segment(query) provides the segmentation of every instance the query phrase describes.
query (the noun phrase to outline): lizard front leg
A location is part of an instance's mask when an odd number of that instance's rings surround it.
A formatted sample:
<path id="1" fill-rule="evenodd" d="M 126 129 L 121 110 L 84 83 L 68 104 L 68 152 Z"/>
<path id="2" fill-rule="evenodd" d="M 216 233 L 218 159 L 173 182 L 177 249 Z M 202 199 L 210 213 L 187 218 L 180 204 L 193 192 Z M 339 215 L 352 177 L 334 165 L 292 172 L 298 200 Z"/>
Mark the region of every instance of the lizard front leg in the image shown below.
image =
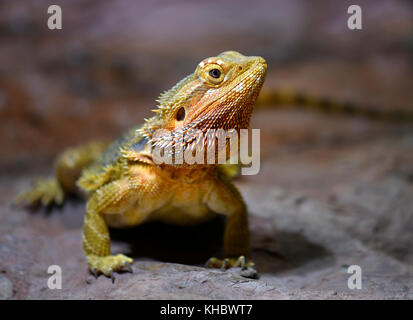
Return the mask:
<path id="1" fill-rule="evenodd" d="M 84 251 L 86 255 L 91 272 L 96 276 L 101 273 L 109 277 L 114 281 L 114 273 L 126 268 L 131 272 L 132 259 L 122 254 L 115 255 L 111 255 L 110 250 L 110 239 L 107 222 L 109 220 L 114 220 L 124 226 L 131 226 L 140 224 L 155 209 L 163 205 L 162 197 L 159 197 L 159 180 L 155 174 L 149 170 L 136 168 L 137 174 L 118 179 L 103 186 L 94 192 L 88 201 L 84 225 L 82 240 Z"/>
<path id="2" fill-rule="evenodd" d="M 126 180 L 112 182 L 102 187 L 93 193 L 87 204 L 82 239 L 83 248 L 87 258 L 90 269 L 97 278 L 98 272 L 110 277 L 114 280 L 113 272 L 118 271 L 125 267 L 128 267 L 134 261 L 130 258 L 121 254 L 114 256 L 110 254 L 110 237 L 108 228 L 102 212 L 122 203 L 122 199 L 129 190 Z"/>
<path id="3" fill-rule="evenodd" d="M 224 237 L 224 259 L 210 258 L 207 263 L 207 267 L 216 267 L 226 269 L 233 267 L 240 267 L 243 269 L 250 267 L 255 268 L 255 264 L 250 261 L 246 261 L 250 251 L 250 237 L 248 225 L 248 219 L 246 207 L 241 195 L 234 185 L 227 180 L 217 182 L 216 186 L 209 196 L 208 203 L 208 207 L 215 212 L 223 214 L 227 216 Z"/>

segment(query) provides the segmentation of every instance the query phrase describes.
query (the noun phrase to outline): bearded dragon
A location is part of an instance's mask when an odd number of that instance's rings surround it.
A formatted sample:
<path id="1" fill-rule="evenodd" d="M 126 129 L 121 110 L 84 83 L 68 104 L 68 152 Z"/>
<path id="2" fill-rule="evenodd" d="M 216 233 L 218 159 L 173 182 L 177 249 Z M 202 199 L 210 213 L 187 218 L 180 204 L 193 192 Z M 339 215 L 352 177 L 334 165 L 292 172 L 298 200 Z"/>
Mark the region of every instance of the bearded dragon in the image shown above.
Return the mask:
<path id="1" fill-rule="evenodd" d="M 123 254 L 112 255 L 110 251 L 110 239 L 108 227 L 128 227 L 155 220 L 171 224 L 186 225 L 202 223 L 219 214 L 227 217 L 224 235 L 224 259 L 210 258 L 206 266 L 227 269 L 233 267 L 255 267 L 252 261 L 247 260 L 250 248 L 250 239 L 246 205 L 240 193 L 230 180 L 234 172 L 232 167 L 221 164 L 199 164 L 185 165 L 155 164 L 151 144 L 172 143 L 165 135 L 155 138 L 154 133 L 163 128 L 172 134 L 198 129 L 204 132 L 210 129 L 239 130 L 248 128 L 254 105 L 264 81 L 267 69 L 266 60 L 257 56 L 246 56 L 234 51 L 227 51 L 201 61 L 194 72 L 179 82 L 171 89 L 160 95 L 158 108 L 154 110 L 155 115 L 127 131 L 121 138 L 110 144 L 102 143 L 92 143 L 67 150 L 56 160 L 56 177 L 38 181 L 31 190 L 21 195 L 18 199 L 29 204 L 40 203 L 47 206 L 52 203 L 61 204 L 67 195 L 77 193 L 79 189 L 87 196 L 82 242 L 90 270 L 94 275 L 103 274 L 114 279 L 114 272 L 130 268 L 133 259 Z M 191 141 L 185 140 L 181 147 L 185 149 L 191 147 Z"/>

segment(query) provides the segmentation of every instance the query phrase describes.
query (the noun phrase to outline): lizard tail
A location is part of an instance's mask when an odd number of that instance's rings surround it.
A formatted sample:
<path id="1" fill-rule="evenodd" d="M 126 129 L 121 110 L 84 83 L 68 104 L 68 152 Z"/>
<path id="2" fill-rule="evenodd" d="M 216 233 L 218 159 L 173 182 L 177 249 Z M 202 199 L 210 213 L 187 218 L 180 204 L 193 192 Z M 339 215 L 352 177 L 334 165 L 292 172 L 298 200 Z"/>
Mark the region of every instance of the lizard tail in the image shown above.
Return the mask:
<path id="1" fill-rule="evenodd" d="M 278 108 L 289 107 L 302 108 L 319 111 L 325 113 L 331 113 L 342 114 L 352 116 L 360 116 L 372 119 L 383 121 L 399 123 L 413 123 L 413 109 L 386 109 L 370 106 L 364 106 L 348 102 L 338 102 L 326 97 L 318 97 L 287 90 L 263 90 L 260 95 L 257 101 L 257 108 Z"/>

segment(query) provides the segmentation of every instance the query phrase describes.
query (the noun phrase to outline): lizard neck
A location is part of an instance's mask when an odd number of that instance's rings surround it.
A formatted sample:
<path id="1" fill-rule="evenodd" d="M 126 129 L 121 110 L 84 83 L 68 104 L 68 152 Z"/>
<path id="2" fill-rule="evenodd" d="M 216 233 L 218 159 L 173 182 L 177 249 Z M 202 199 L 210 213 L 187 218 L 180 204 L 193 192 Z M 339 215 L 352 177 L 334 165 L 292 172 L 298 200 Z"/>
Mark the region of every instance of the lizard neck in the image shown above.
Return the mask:
<path id="1" fill-rule="evenodd" d="M 164 173 L 168 175 L 170 179 L 177 180 L 186 183 L 194 184 L 211 177 L 215 176 L 217 171 L 217 165 L 205 165 L 183 166 L 175 166 L 164 164 L 163 163 L 160 167 Z"/>

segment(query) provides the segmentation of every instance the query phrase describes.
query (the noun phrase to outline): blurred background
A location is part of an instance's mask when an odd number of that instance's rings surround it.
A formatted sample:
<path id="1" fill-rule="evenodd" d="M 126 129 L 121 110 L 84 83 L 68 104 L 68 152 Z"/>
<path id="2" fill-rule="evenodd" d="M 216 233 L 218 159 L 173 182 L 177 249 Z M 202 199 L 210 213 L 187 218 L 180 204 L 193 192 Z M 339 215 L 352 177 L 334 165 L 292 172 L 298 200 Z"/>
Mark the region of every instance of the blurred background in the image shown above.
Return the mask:
<path id="1" fill-rule="evenodd" d="M 159 94 L 193 71 L 199 61 L 227 50 L 236 50 L 247 55 L 261 55 L 268 61 L 269 70 L 264 89 L 285 88 L 296 89 L 318 95 L 387 107 L 408 107 L 413 100 L 412 56 L 413 52 L 413 5 L 410 1 L 362 0 L 357 2 L 363 9 L 363 31 L 347 29 L 347 8 L 355 1 L 315 1 L 293 0 L 263 1 L 183 1 L 83 0 L 55 1 L 63 10 L 63 30 L 51 30 L 47 29 L 47 9 L 51 2 L 46 0 L 24 1 L 2 0 L 0 6 L 0 166 L 3 172 L 21 174 L 48 164 L 61 149 L 93 139 L 114 138 L 128 127 L 150 115 Z M 279 112 L 266 111 L 254 117 L 253 127 L 268 127 L 268 138 L 272 144 L 294 139 L 289 132 L 300 140 L 311 133 L 299 134 L 308 121 L 317 121 L 311 116 L 291 111 Z M 357 135 L 364 129 L 356 122 Z M 335 128 L 335 121 L 341 122 L 341 118 L 326 125 Z M 296 128 L 295 122 L 304 122 Z"/>
<path id="2" fill-rule="evenodd" d="M 260 55 L 268 61 L 267 78 L 263 90 L 290 89 L 380 108 L 413 110 L 413 2 L 406 0 L 309 1 L 299 0 L 255 1 L 59 0 L 1 0 L 0 9 L 0 298 L 177 298 L 270 298 L 327 298 L 413 298 L 413 166 L 413 131 L 411 125 L 392 124 L 366 119 L 272 106 L 255 110 L 251 127 L 261 129 L 261 168 L 258 175 L 240 177 L 236 182 L 248 205 L 252 240 L 252 258 L 261 274 L 261 281 L 239 281 L 228 273 L 213 273 L 193 266 L 207 260 L 212 238 L 221 240 L 217 227 L 205 232 L 194 229 L 185 235 L 180 228 L 169 234 L 158 226 L 148 232 L 131 230 L 135 243 L 113 239 L 113 252 L 133 252 L 135 273 L 118 275 L 115 285 L 89 275 L 80 244 L 85 204 L 72 202 L 47 218 L 8 205 L 16 195 L 29 187 L 35 176 L 51 174 L 53 159 L 65 148 L 93 140 L 112 139 L 150 115 L 159 94 L 193 71 L 200 60 L 227 50 L 236 50 L 246 55 Z M 58 263 L 64 270 L 64 290 L 46 290 L 45 271 L 49 265 Z M 363 290 L 348 290 L 347 285 L 347 267 L 353 263 L 363 267 Z M 59 4 L 63 12 L 63 30 L 49 30 L 47 9 L 50 4 Z M 362 30 L 349 30 L 347 9 L 353 3 L 362 7 Z M 179 266 L 159 262 L 182 262 Z"/>

